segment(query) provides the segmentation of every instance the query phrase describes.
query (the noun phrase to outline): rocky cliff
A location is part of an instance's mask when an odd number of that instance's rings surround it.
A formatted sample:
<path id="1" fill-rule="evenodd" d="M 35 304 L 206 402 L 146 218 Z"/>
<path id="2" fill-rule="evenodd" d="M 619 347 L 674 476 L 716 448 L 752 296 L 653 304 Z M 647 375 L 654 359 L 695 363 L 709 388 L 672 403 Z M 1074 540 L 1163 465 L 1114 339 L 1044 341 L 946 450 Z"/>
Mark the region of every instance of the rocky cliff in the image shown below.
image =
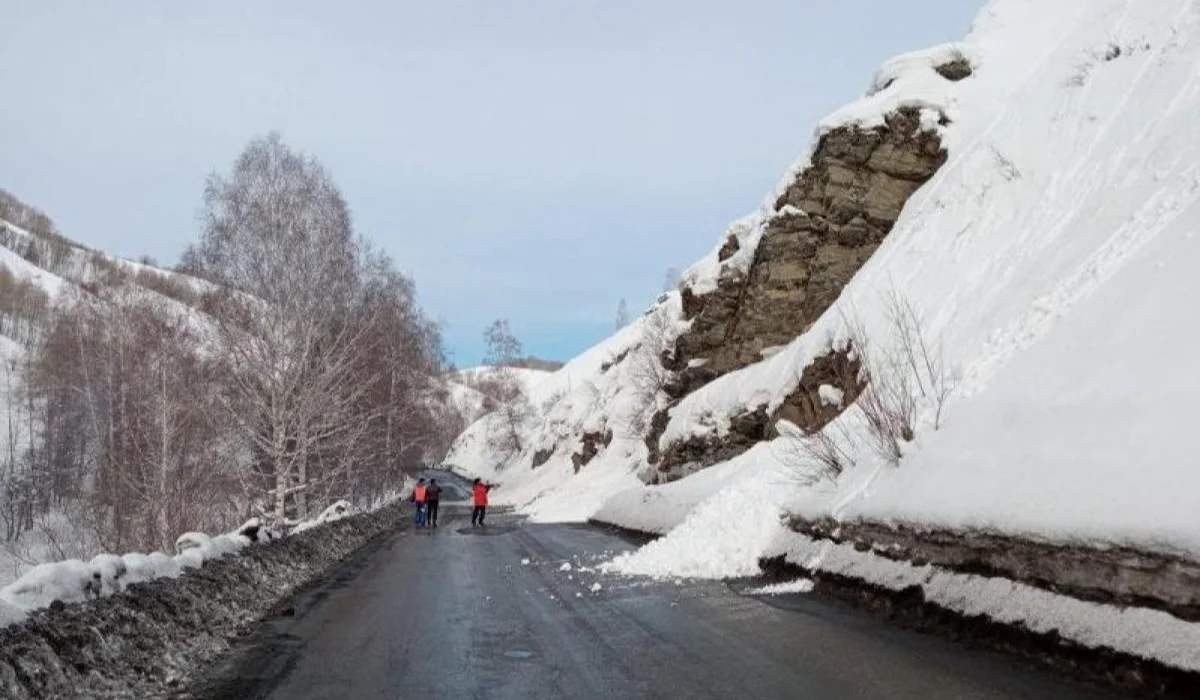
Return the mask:
<path id="1" fill-rule="evenodd" d="M 935 174 L 947 158 L 938 135 L 917 107 L 903 107 L 887 114 L 880 125 L 869 129 L 851 125 L 835 128 L 820 136 L 809 161 L 777 200 L 747 271 L 721 276 L 716 289 L 699 295 L 686 285 L 681 289 L 684 318 L 691 323 L 662 362 L 675 374 L 664 390 L 677 400 L 718 377 L 757 362 L 801 334 L 832 305 L 844 287 L 888 235 L 911 195 Z M 861 388 L 857 364 L 844 348 L 819 359 L 804 370 L 793 393 L 774 411 L 752 405 L 733 418 L 730 433 L 717 439 L 693 439 L 668 445 L 660 452 L 657 433 L 647 435 L 650 458 L 657 468 L 647 473 L 648 480 L 660 484 L 740 453 L 758 441 L 773 437 L 776 419 L 786 418 L 810 433 L 819 430 L 856 397 Z M 970 76 L 966 65 L 946 63 L 938 72 L 955 81 Z M 821 385 L 835 386 L 845 398 L 838 406 L 822 401 L 818 393 Z M 718 259 L 723 262 L 739 251 L 739 240 L 730 235 L 719 250 Z M 939 113 L 937 123 L 944 127 L 948 118 Z"/>

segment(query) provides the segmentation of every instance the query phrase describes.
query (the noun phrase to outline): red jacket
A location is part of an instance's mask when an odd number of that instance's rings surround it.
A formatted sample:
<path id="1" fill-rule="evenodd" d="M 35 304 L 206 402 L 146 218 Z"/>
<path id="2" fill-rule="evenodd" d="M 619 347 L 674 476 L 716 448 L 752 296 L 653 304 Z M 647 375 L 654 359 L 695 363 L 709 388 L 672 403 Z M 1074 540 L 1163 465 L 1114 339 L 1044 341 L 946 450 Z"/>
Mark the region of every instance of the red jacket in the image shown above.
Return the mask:
<path id="1" fill-rule="evenodd" d="M 488 505 L 488 491 L 490 487 L 482 483 L 473 485 L 473 502 L 475 506 L 484 506 Z"/>
<path id="2" fill-rule="evenodd" d="M 414 502 L 419 504 L 426 502 L 426 495 L 427 487 L 423 484 L 419 484 L 414 488 L 413 497 Z"/>

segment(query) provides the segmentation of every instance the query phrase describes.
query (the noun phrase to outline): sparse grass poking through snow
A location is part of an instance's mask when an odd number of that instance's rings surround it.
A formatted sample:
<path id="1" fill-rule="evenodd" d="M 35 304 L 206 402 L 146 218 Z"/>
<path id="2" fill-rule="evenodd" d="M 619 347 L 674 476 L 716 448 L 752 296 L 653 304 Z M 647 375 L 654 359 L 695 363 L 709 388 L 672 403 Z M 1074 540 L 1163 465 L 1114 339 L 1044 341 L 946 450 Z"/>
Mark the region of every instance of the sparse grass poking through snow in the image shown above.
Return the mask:
<path id="1" fill-rule="evenodd" d="M 850 324 L 856 347 L 861 348 L 866 357 L 863 365 L 867 387 L 858 398 L 856 406 L 866 421 L 873 449 L 890 464 L 897 465 L 903 454 L 902 445 L 914 439 L 921 410 L 928 409 L 932 416 L 932 427 L 936 430 L 940 428 L 945 405 L 958 386 L 958 376 L 946 362 L 940 345 L 929 340 L 921 315 L 911 300 L 894 289 L 884 296 L 882 303 L 890 334 L 889 344 L 878 353 L 872 354 L 860 324 Z"/>

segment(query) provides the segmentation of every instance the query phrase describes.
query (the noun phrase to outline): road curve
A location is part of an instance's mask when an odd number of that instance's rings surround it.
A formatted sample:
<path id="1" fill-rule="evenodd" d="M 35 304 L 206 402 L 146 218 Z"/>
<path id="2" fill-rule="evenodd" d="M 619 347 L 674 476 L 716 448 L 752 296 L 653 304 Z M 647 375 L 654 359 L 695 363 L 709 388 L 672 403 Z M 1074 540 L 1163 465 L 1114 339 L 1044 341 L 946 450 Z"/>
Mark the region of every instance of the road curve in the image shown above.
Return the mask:
<path id="1" fill-rule="evenodd" d="M 214 700 L 237 698 L 372 700 L 407 698 L 549 699 L 678 698 L 957 698 L 964 699 L 1108 697 L 988 653 L 966 650 L 940 639 L 895 629 L 847 608 L 798 595 L 781 607 L 715 582 L 654 582 L 599 575 L 595 563 L 632 546 L 612 533 L 588 526 L 522 524 L 512 515 L 494 514 L 486 531 L 470 528 L 466 506 L 445 504 L 437 531 L 400 531 L 348 564 L 332 579 L 298 597 L 289 613 L 265 622 L 188 695 Z"/>

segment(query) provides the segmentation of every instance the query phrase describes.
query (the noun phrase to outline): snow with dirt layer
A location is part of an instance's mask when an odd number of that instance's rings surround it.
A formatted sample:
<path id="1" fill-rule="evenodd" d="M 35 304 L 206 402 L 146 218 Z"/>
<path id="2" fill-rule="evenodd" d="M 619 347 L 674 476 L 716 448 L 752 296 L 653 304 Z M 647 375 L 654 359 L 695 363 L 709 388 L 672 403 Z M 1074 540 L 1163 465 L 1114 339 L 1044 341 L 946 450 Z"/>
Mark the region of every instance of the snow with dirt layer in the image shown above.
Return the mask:
<path id="1" fill-rule="evenodd" d="M 810 570 L 851 576 L 895 592 L 917 586 L 923 591 L 924 600 L 967 616 L 982 615 L 1001 622 L 1024 624 L 1033 632 L 1055 633 L 1067 639 L 1095 648 L 1105 647 L 1136 656 L 1155 659 L 1182 669 L 1200 672 L 1200 625 L 1182 620 L 1162 611 L 1136 607 L 1102 604 L 1085 601 L 1005 579 L 948 572 L 929 565 L 918 566 L 885 558 L 870 552 L 858 552 L 852 546 L 814 541 L 802 535 L 788 532 L 782 535 L 765 550 L 766 555 L 783 555 L 787 561 Z"/>

